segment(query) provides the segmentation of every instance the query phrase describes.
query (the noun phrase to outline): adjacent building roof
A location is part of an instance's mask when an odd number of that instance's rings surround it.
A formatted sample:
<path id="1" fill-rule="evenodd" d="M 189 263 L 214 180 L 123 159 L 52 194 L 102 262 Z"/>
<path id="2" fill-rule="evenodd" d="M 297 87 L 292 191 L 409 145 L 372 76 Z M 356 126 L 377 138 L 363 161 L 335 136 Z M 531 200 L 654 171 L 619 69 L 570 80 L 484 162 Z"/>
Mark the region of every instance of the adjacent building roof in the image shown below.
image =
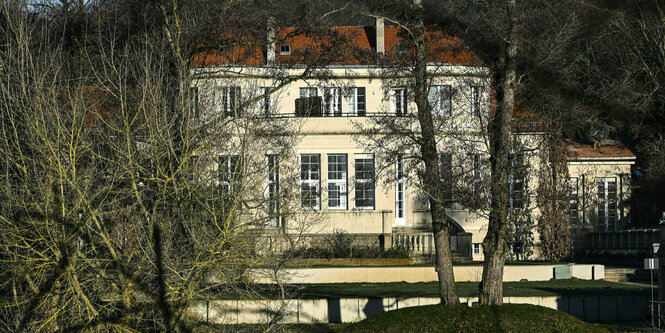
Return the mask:
<path id="1" fill-rule="evenodd" d="M 568 160 L 571 161 L 596 160 L 635 160 L 636 156 L 631 150 L 619 142 L 614 140 L 604 140 L 595 143 L 591 141 L 587 142 L 569 141 L 567 142 L 568 148 Z"/>

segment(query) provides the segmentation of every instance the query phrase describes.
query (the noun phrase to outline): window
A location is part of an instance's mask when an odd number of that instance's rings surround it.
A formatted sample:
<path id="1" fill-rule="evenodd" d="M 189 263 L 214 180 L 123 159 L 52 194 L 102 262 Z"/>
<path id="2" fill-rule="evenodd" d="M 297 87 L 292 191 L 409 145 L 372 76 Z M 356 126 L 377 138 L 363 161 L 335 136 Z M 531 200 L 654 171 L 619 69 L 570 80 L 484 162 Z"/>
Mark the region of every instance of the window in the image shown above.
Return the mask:
<path id="1" fill-rule="evenodd" d="M 480 243 L 473 243 L 473 254 L 476 255 L 480 255 L 482 250 L 482 244 Z"/>
<path id="2" fill-rule="evenodd" d="M 579 207 L 578 184 L 578 178 L 572 178 L 569 179 L 570 193 L 570 203 L 569 207 L 570 225 L 577 225 L 579 221 L 579 213 L 578 209 Z"/>
<path id="3" fill-rule="evenodd" d="M 290 44 L 282 44 L 279 49 L 280 51 L 280 55 L 288 55 L 291 53 L 291 49 Z"/>
<path id="4" fill-rule="evenodd" d="M 480 200 L 481 188 L 481 163 L 480 154 L 470 154 L 471 162 L 471 166 L 472 186 L 472 190 L 473 200 L 478 201 Z"/>
<path id="5" fill-rule="evenodd" d="M 266 186 L 266 202 L 267 224 L 276 228 L 279 224 L 279 202 L 278 198 L 279 190 L 279 174 L 278 155 L 266 155 L 266 167 L 267 171 Z"/>
<path id="6" fill-rule="evenodd" d="M 299 90 L 300 98 L 296 99 L 295 108 L 296 116 L 302 116 L 306 117 L 313 116 L 322 116 L 322 102 L 320 97 L 317 97 L 318 89 L 315 87 L 301 87 Z"/>
<path id="7" fill-rule="evenodd" d="M 239 108 L 240 104 L 239 102 L 241 94 L 240 87 L 234 86 L 226 86 L 222 87 L 218 87 L 217 94 L 218 92 L 217 109 L 219 114 L 228 117 L 233 117 L 242 116 Z"/>
<path id="8" fill-rule="evenodd" d="M 432 113 L 440 116 L 444 116 L 448 117 L 452 115 L 451 90 L 451 86 L 447 85 L 441 85 L 439 86 L 431 86 L 429 89 L 428 99 L 432 109 Z"/>
<path id="9" fill-rule="evenodd" d="M 526 168 L 523 154 L 517 154 L 513 156 L 512 163 L 512 171 L 509 176 L 510 196 L 510 208 L 519 210 L 524 208 L 526 197 Z"/>
<path id="10" fill-rule="evenodd" d="M 198 87 L 191 87 L 190 90 L 190 119 L 194 119 L 199 117 L 199 92 Z"/>
<path id="11" fill-rule="evenodd" d="M 273 88 L 271 87 L 261 87 L 260 90 L 260 95 L 264 96 L 262 100 L 261 108 L 263 113 L 266 115 L 271 115 L 273 111 L 273 103 L 272 96 L 270 93 Z"/>
<path id="12" fill-rule="evenodd" d="M 301 157 L 301 205 L 303 208 L 316 209 L 320 209 L 320 155 L 316 154 L 303 154 Z"/>
<path id="13" fill-rule="evenodd" d="M 475 86 L 471 87 L 471 115 L 475 117 L 479 117 L 481 113 L 481 87 L 479 86 Z"/>
<path id="14" fill-rule="evenodd" d="M 598 209 L 598 230 L 605 231 L 616 230 L 617 204 L 617 184 L 615 178 L 602 178 L 597 181 Z"/>
<path id="15" fill-rule="evenodd" d="M 223 194 L 229 194 L 233 193 L 235 185 L 239 184 L 241 177 L 241 165 L 240 160 L 238 155 L 220 155 L 218 161 L 218 174 L 221 192 Z"/>
<path id="16" fill-rule="evenodd" d="M 299 94 L 300 98 L 316 97 L 318 93 L 318 89 L 315 87 L 303 87 L 299 88 Z"/>
<path id="17" fill-rule="evenodd" d="M 452 201 L 452 186 L 453 182 L 452 171 L 452 153 L 443 153 L 439 155 L 439 163 L 440 177 L 445 190 L 444 197 L 444 201 Z"/>
<path id="18" fill-rule="evenodd" d="M 349 115 L 364 116 L 366 115 L 366 92 L 365 87 L 353 87 L 348 89 L 347 95 L 348 113 Z"/>
<path id="19" fill-rule="evenodd" d="M 347 209 L 347 154 L 330 154 L 327 156 L 328 160 L 328 209 Z"/>
<path id="20" fill-rule="evenodd" d="M 373 155 L 362 155 L 358 154 L 355 159 L 355 207 L 361 209 L 374 209 L 375 197 L 374 174 L 375 174 L 374 163 L 374 159 Z"/>
<path id="21" fill-rule="evenodd" d="M 406 115 L 407 111 L 407 92 L 406 88 L 395 88 L 391 90 L 392 107 L 393 113 L 397 116 L 402 116 Z"/>
<path id="22" fill-rule="evenodd" d="M 395 224 L 399 226 L 406 225 L 405 212 L 406 208 L 405 191 L 406 193 L 405 184 L 406 180 L 405 173 L 405 163 L 402 155 L 398 155 L 396 159 L 395 170 L 396 168 L 396 177 L 395 186 L 396 190 L 395 195 L 395 204 L 396 208 L 395 212 Z"/>
<path id="23" fill-rule="evenodd" d="M 324 112 L 324 116 L 342 116 L 342 96 L 340 88 L 333 87 L 331 88 L 324 88 L 323 91 L 324 98 L 323 99 Z"/>

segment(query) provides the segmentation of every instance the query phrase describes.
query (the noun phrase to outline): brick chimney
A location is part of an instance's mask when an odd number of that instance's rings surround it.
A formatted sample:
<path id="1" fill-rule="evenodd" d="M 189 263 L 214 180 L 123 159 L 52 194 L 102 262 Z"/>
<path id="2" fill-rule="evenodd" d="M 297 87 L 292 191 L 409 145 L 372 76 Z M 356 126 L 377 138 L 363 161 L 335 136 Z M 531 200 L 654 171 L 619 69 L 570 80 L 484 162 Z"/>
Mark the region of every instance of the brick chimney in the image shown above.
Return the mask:
<path id="1" fill-rule="evenodd" d="M 384 23 L 384 19 L 380 18 L 376 18 L 376 49 L 377 53 L 385 53 L 385 38 Z"/>

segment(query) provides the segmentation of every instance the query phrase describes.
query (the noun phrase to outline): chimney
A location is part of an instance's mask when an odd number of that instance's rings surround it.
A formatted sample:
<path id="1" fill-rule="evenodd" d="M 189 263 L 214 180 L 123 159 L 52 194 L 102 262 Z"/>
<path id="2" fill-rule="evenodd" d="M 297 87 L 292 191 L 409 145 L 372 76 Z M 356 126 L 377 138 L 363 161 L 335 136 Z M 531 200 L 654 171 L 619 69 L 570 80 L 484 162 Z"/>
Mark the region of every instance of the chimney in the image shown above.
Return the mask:
<path id="1" fill-rule="evenodd" d="M 384 23 L 384 19 L 380 18 L 376 18 L 376 49 L 377 53 L 385 53 L 385 38 Z"/>
<path id="2" fill-rule="evenodd" d="M 276 46 L 275 41 L 275 36 L 274 17 L 270 16 L 267 21 L 267 32 L 266 49 L 267 47 L 266 54 L 266 64 L 269 65 L 276 63 L 276 54 L 275 50 Z"/>

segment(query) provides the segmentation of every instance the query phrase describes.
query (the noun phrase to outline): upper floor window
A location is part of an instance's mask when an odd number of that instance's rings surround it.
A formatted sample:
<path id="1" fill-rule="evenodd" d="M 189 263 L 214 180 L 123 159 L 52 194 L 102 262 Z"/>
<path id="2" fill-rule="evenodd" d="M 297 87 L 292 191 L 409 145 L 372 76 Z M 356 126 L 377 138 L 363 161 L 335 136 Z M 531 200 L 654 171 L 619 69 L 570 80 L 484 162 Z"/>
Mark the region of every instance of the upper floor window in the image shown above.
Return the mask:
<path id="1" fill-rule="evenodd" d="M 321 98 L 317 96 L 318 94 L 318 89 L 315 87 L 301 87 L 299 90 L 299 94 L 300 98 L 296 99 L 295 112 L 297 116 L 322 116 L 322 102 Z"/>
<path id="2" fill-rule="evenodd" d="M 328 160 L 328 209 L 347 209 L 347 154 L 330 154 L 327 156 Z"/>
<path id="3" fill-rule="evenodd" d="M 198 87 L 191 87 L 190 90 L 190 117 L 193 119 L 198 118 L 200 110 L 199 109 L 199 91 Z"/>
<path id="4" fill-rule="evenodd" d="M 366 114 L 366 92 L 365 87 L 353 87 L 348 89 L 347 93 L 348 115 L 365 116 Z"/>
<path id="5" fill-rule="evenodd" d="M 331 87 L 329 88 L 323 88 L 323 100 L 324 116 L 342 116 L 342 98 L 341 89 L 337 87 Z"/>
<path id="6" fill-rule="evenodd" d="M 451 86 L 447 85 L 441 85 L 437 86 L 431 86 L 429 89 L 428 98 L 430 105 L 432 109 L 432 113 L 440 116 L 444 116 L 448 117 L 452 115 L 451 90 Z"/>
<path id="7" fill-rule="evenodd" d="M 393 113 L 397 116 L 402 116 L 406 115 L 407 111 L 407 89 L 403 87 L 399 88 L 393 88 L 391 91 L 391 95 L 392 109 Z"/>
<path id="8" fill-rule="evenodd" d="M 481 101 L 482 91 L 480 86 L 472 86 L 471 89 L 471 115 L 475 117 L 479 117 L 481 114 Z"/>
<path id="9" fill-rule="evenodd" d="M 375 174 L 374 157 L 370 154 L 368 155 L 360 154 L 355 157 L 355 204 L 355 208 L 368 209 L 374 209 L 375 205 L 375 189 L 374 178 Z"/>
<path id="10" fill-rule="evenodd" d="M 260 93 L 263 97 L 261 103 L 261 111 L 266 115 L 271 115 L 273 112 L 273 101 L 271 93 L 272 87 L 261 87 L 260 89 Z"/>
<path id="11" fill-rule="evenodd" d="M 279 49 L 280 53 L 280 55 L 288 55 L 291 53 L 291 49 L 290 44 L 282 44 Z"/>
<path id="12" fill-rule="evenodd" d="M 476 205 L 480 204 L 481 195 L 482 175 L 481 157 L 480 154 L 474 153 L 469 155 L 470 160 L 471 164 L 471 183 L 472 181 L 471 187 L 473 204 Z"/>
<path id="13" fill-rule="evenodd" d="M 217 109 L 219 114 L 228 117 L 234 117 L 241 116 L 240 107 L 240 101 L 241 91 L 240 87 L 236 86 L 223 86 L 217 88 Z"/>
<path id="14" fill-rule="evenodd" d="M 300 98 L 315 97 L 318 95 L 318 89 L 315 87 L 303 87 L 299 88 L 299 96 Z"/>
<path id="15" fill-rule="evenodd" d="M 510 209 L 524 209 L 526 198 L 526 166 L 523 154 L 517 154 L 513 156 L 512 165 L 512 171 L 509 176 L 510 196 Z"/>
<path id="16" fill-rule="evenodd" d="M 444 200 L 448 201 L 452 200 L 452 187 L 453 182 L 452 173 L 452 153 L 441 153 L 439 156 L 439 164 L 440 176 L 444 189 Z"/>
<path id="17" fill-rule="evenodd" d="M 300 192 L 301 198 L 301 205 L 303 208 L 320 209 L 320 155 L 316 154 L 303 154 L 301 157 L 301 182 L 301 188 Z"/>

